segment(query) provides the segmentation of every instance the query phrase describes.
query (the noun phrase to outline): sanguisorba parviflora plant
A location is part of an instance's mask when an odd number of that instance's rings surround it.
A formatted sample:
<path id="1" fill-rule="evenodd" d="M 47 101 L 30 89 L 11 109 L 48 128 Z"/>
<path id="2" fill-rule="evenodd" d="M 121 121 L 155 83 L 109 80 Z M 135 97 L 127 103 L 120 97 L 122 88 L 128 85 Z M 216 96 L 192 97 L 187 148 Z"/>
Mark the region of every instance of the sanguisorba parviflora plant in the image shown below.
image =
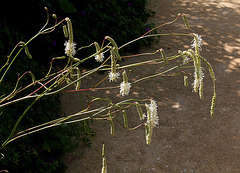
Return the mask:
<path id="1" fill-rule="evenodd" d="M 64 90 L 66 92 L 73 92 L 94 91 L 106 89 L 119 89 L 120 94 L 123 98 L 132 92 L 132 86 L 141 81 L 155 77 L 164 75 L 169 72 L 175 70 L 182 70 L 175 75 L 180 75 L 184 66 L 190 68 L 193 66 L 186 66 L 192 62 L 194 66 L 194 72 L 193 91 L 199 93 L 200 99 L 203 99 L 203 80 L 204 76 L 202 64 L 206 64 L 213 82 L 213 97 L 210 111 L 210 115 L 213 116 L 215 102 L 216 98 L 215 85 L 215 76 L 211 65 L 200 53 L 202 50 L 202 37 L 195 33 L 183 34 L 179 33 L 151 34 L 152 31 L 163 26 L 171 24 L 181 17 L 182 17 L 187 29 L 191 29 L 185 14 L 178 14 L 176 18 L 172 21 L 161 25 L 149 31 L 140 37 L 125 44 L 119 47 L 113 38 L 106 36 L 100 46 L 96 41 L 84 47 L 76 48 L 77 44 L 73 40 L 73 27 L 70 19 L 66 18 L 52 26 L 47 28 L 49 16 L 46 23 L 40 31 L 26 43 L 19 42 L 10 54 L 5 63 L 0 70 L 1 76 L 0 81 L 0 85 L 3 80 L 22 50 L 24 50 L 28 57 L 33 58 L 29 52 L 28 45 L 32 40 L 39 36 L 52 32 L 58 27 L 62 25 L 64 35 L 67 39 L 64 44 L 65 48 L 65 56 L 56 57 L 51 61 L 49 70 L 44 77 L 40 79 L 36 79 L 32 73 L 27 73 L 17 79 L 16 86 L 11 93 L 4 93 L 0 98 L 0 107 L 4 107 L 28 99 L 34 99 L 24 112 L 20 114 L 16 123 L 8 137 L 1 145 L 1 151 L 9 143 L 19 138 L 51 127 L 88 120 L 106 120 L 110 122 L 111 134 L 114 134 L 114 120 L 118 114 L 122 113 L 123 119 L 123 127 L 128 130 L 132 130 L 144 126 L 145 128 L 146 144 L 150 144 L 152 138 L 153 130 L 159 124 L 158 109 L 157 101 L 153 98 L 147 99 L 127 99 L 117 103 L 109 99 L 91 96 L 92 99 L 87 107 L 75 114 L 64 116 L 46 123 L 35 126 L 22 131 L 16 131 L 19 124 L 24 118 L 30 108 L 36 103 L 39 98 L 60 93 Z M 132 43 L 145 38 L 162 36 L 160 35 L 179 36 L 186 36 L 194 37 L 190 49 L 182 51 L 179 49 L 178 54 L 167 57 L 163 49 L 159 49 L 152 53 L 146 53 L 128 56 L 121 56 L 119 52 L 120 49 Z M 151 62 L 164 66 L 167 65 L 165 70 L 156 74 L 150 74 L 135 81 L 129 81 L 130 70 L 126 70 L 132 66 L 151 65 Z M 123 66 L 117 64 L 121 59 L 133 56 L 148 55 L 155 55 L 161 52 L 161 57 L 151 60 L 145 61 Z M 91 87 L 85 89 L 81 88 L 81 81 L 98 71 L 108 71 L 106 76 L 97 84 Z M 129 128 L 128 123 L 127 108 L 135 105 L 140 121 L 145 121 L 133 128 Z M 80 65 L 86 61 L 93 58 L 99 63 L 98 67 L 81 73 Z M 64 68 L 56 72 L 52 72 L 53 60 L 66 59 L 68 60 Z M 96 52 L 85 58 L 77 56 L 78 51 L 91 47 L 95 46 Z M 27 88 L 31 88 L 34 84 L 40 86 L 27 95 L 19 98 L 16 96 L 21 92 Z M 18 86 L 20 82 L 27 74 L 30 74 L 33 82 L 26 86 Z M 103 145 L 102 157 L 103 161 L 102 173 L 107 172 L 107 168 L 105 152 L 105 145 Z M 109 82 L 114 82 L 115 87 L 96 88 L 105 80 L 109 80 Z M 98 101 L 105 103 L 105 105 L 95 109 L 91 109 L 91 105 Z M 182 57 L 182 63 L 175 65 L 171 65 L 171 61 L 174 61 Z M 184 86 L 188 86 L 188 77 L 184 71 Z M 75 86 L 75 90 L 67 90 L 69 86 Z M 118 82 L 122 76 L 122 82 Z M 21 47 L 17 52 L 17 47 Z M 66 83 L 65 86 L 61 84 Z M 122 70 L 122 75 L 120 73 Z"/>

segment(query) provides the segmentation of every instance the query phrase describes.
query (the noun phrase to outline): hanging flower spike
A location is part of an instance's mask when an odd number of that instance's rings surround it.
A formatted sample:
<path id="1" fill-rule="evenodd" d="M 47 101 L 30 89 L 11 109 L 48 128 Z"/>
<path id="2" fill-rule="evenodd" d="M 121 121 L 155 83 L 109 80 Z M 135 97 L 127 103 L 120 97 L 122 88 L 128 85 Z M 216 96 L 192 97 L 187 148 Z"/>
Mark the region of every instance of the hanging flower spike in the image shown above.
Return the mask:
<path id="1" fill-rule="evenodd" d="M 73 57 L 76 53 L 76 49 L 75 51 L 76 45 L 77 44 L 73 42 L 71 43 L 70 41 L 66 41 L 64 44 L 65 48 L 65 54 L 68 56 Z"/>
<path id="2" fill-rule="evenodd" d="M 158 119 L 157 108 L 157 104 L 155 100 L 151 99 L 151 103 L 149 104 L 145 104 L 145 106 L 147 110 L 147 122 L 145 123 L 146 133 L 146 142 L 148 146 L 150 144 L 153 130 L 153 128 L 157 126 L 158 125 L 159 117 Z"/>
<path id="3" fill-rule="evenodd" d="M 103 62 L 104 58 L 104 54 L 102 53 L 98 53 L 100 54 L 95 55 L 95 60 L 98 62 Z"/>
<path id="4" fill-rule="evenodd" d="M 151 98 L 151 103 L 149 104 L 145 104 L 145 106 L 149 108 L 149 112 L 147 114 L 147 124 L 152 125 L 154 126 L 152 127 L 156 127 L 158 124 L 158 119 L 159 121 L 157 110 L 157 106 L 158 108 L 156 101 L 152 99 Z"/>
<path id="5" fill-rule="evenodd" d="M 120 85 L 120 94 L 123 96 L 128 95 L 130 91 L 131 85 L 128 81 L 128 79 L 126 71 L 124 69 L 123 76 L 123 81 Z"/>
<path id="6" fill-rule="evenodd" d="M 194 75 L 194 80 L 193 84 L 194 92 L 197 92 L 201 84 L 202 85 L 203 84 L 203 80 L 204 76 L 203 70 L 202 69 L 204 68 L 200 68 L 199 71 L 199 76 L 198 78 L 197 73 L 195 70 Z"/>
<path id="7" fill-rule="evenodd" d="M 104 59 L 104 55 L 105 54 L 101 53 L 101 50 L 99 44 L 96 42 L 94 42 L 95 48 L 96 48 L 96 52 L 99 54 L 95 55 L 95 60 L 98 62 L 102 62 Z"/>
<path id="8" fill-rule="evenodd" d="M 111 51 L 111 72 L 109 72 L 109 81 L 111 82 L 112 81 L 116 82 L 117 80 L 118 77 L 119 79 L 120 73 L 118 72 L 116 72 L 116 62 L 115 57 L 113 53 L 113 51 Z"/>
<path id="9" fill-rule="evenodd" d="M 76 53 L 75 46 L 76 48 L 76 43 L 73 42 L 73 32 L 71 20 L 67 17 L 65 20 L 67 21 L 68 30 L 68 34 L 69 40 L 64 43 L 65 49 L 65 54 L 69 56 L 69 57 L 73 57 Z"/>
<path id="10" fill-rule="evenodd" d="M 109 72 L 109 81 L 112 82 L 112 81 L 116 82 L 117 81 L 117 77 L 118 79 L 120 75 L 118 71 L 118 73 L 114 72 Z"/>
<path id="11" fill-rule="evenodd" d="M 195 53 L 198 55 L 199 55 L 199 51 L 200 51 L 203 49 L 201 48 L 202 44 L 202 37 L 197 34 L 193 34 L 194 38 L 192 41 L 191 48 L 194 49 L 195 49 Z"/>

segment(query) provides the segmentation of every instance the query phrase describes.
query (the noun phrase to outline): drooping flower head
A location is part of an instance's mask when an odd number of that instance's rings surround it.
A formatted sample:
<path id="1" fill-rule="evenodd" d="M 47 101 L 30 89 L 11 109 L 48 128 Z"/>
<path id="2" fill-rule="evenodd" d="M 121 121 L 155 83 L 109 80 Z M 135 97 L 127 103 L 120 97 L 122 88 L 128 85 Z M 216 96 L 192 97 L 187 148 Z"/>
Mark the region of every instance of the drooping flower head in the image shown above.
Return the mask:
<path id="1" fill-rule="evenodd" d="M 120 73 L 118 72 L 109 72 L 109 81 L 112 82 L 112 81 L 116 82 L 117 80 L 118 77 L 119 79 Z"/>
<path id="2" fill-rule="evenodd" d="M 195 49 L 195 53 L 198 54 L 200 53 L 198 52 L 202 50 L 201 45 L 202 47 L 202 37 L 197 34 L 193 34 L 194 38 L 192 41 L 191 48 L 194 49 Z"/>
<path id="3" fill-rule="evenodd" d="M 104 58 L 104 55 L 101 51 L 101 49 L 98 43 L 96 42 L 94 42 L 94 43 L 96 50 L 97 54 L 95 56 L 95 60 L 98 62 L 102 62 Z"/>
<path id="4" fill-rule="evenodd" d="M 203 67 L 199 68 L 199 76 L 198 78 L 196 70 L 194 73 L 194 78 L 193 87 L 195 92 L 197 92 L 199 87 L 200 87 L 200 86 L 202 82 L 204 77 L 203 68 L 201 68 Z"/>
<path id="5" fill-rule="evenodd" d="M 157 108 L 157 104 L 155 100 L 151 99 L 151 103 L 149 104 L 145 104 L 145 106 L 147 110 L 147 122 L 145 123 L 146 133 L 146 143 L 149 145 L 150 144 L 153 130 L 153 128 L 157 126 L 158 124 L 159 119 L 158 117 Z"/>
<path id="6" fill-rule="evenodd" d="M 128 79 L 126 71 L 124 69 L 123 76 L 123 81 L 120 85 L 120 93 L 122 96 L 127 95 L 128 95 L 130 91 L 131 85 L 128 81 Z"/>
<path id="7" fill-rule="evenodd" d="M 64 43 L 65 49 L 65 54 L 68 56 L 73 57 L 76 53 L 75 46 L 76 48 L 76 43 L 73 42 L 73 32 L 71 20 L 67 17 L 67 18 L 64 19 L 67 21 L 68 31 L 67 29 L 68 33 L 69 40 Z"/>
<path id="8" fill-rule="evenodd" d="M 128 95 L 130 91 L 131 85 L 128 81 L 127 83 L 123 81 L 120 85 L 120 94 L 123 96 Z"/>
<path id="9" fill-rule="evenodd" d="M 76 49 L 76 43 L 68 41 L 67 40 L 64 44 L 65 48 L 65 53 L 67 56 L 71 56 L 72 58 L 76 53 L 75 47 Z"/>
<path id="10" fill-rule="evenodd" d="M 145 105 L 147 109 L 147 124 L 153 127 L 156 127 L 158 124 L 158 119 L 159 121 L 158 117 L 157 108 L 158 107 L 156 101 L 152 99 L 151 98 L 151 103 L 149 104 L 145 104 Z"/>
<path id="11" fill-rule="evenodd" d="M 115 57 L 113 53 L 113 51 L 111 51 L 111 71 L 109 73 L 109 81 L 111 82 L 112 81 L 116 82 L 118 77 L 120 76 L 120 73 L 118 72 L 116 72 L 116 61 Z"/>
<path id="12" fill-rule="evenodd" d="M 104 54 L 102 53 L 98 53 L 100 54 L 95 55 L 95 60 L 98 62 L 103 62 L 104 58 Z"/>

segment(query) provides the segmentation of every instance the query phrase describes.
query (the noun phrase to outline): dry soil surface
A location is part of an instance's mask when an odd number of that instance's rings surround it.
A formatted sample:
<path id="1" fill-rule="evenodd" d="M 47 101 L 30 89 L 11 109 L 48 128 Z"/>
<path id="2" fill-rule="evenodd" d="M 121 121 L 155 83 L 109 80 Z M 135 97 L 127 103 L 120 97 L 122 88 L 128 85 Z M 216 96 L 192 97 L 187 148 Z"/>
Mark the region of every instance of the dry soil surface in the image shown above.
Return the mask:
<path id="1" fill-rule="evenodd" d="M 108 173 L 120 173 L 124 172 L 133 173 L 137 173 L 154 172 L 158 173 L 187 172 L 195 173 L 209 172 L 213 173 L 240 172 L 240 109 L 239 105 L 240 91 L 240 56 L 240 0 L 198 0 L 194 1 L 190 0 L 148 0 L 148 7 L 157 13 L 148 20 L 158 25 L 173 20 L 179 12 L 185 13 L 188 17 L 191 28 L 191 32 L 200 34 L 203 40 L 203 44 L 201 53 L 212 65 L 216 75 L 217 95 L 215 115 L 212 119 L 209 114 L 212 92 L 212 85 L 206 65 L 204 71 L 205 75 L 204 82 L 204 99 L 200 100 L 198 94 L 192 93 L 192 86 L 186 87 L 183 86 L 183 75 L 172 77 L 158 77 L 143 81 L 133 86 L 128 97 L 120 97 L 118 89 L 89 92 L 89 94 L 112 99 L 117 102 L 127 98 L 154 98 L 158 104 L 159 126 L 154 129 L 151 145 L 146 145 L 145 138 L 145 128 L 141 127 L 133 131 L 127 131 L 121 127 L 118 123 L 115 123 L 115 135 L 111 137 L 109 123 L 105 121 L 97 121 L 92 124 L 92 128 L 97 132 L 96 138 L 93 139 L 95 147 L 101 152 L 102 143 L 106 144 L 106 153 L 108 169 Z M 67 162 L 68 168 L 66 172 L 77 173 L 97 173 L 101 172 L 102 160 L 101 156 L 92 148 L 80 146 L 79 151 L 83 153 L 80 160 L 77 155 L 67 155 Z M 176 54 L 178 50 L 185 50 L 189 48 L 191 43 L 192 38 L 188 37 L 165 36 L 160 38 L 158 43 L 156 43 L 149 48 L 144 48 L 139 52 L 153 52 L 158 49 L 163 48 L 168 56 Z M 63 105 L 66 114 L 80 111 L 80 100 L 79 93 L 64 94 Z M 133 68 L 129 80 L 131 82 L 141 77 L 162 71 L 161 66 L 156 65 Z M 157 32 L 164 33 L 189 32 L 185 30 L 181 19 L 174 24 L 162 27 Z M 134 127 L 140 123 L 135 107 L 127 110 L 129 121 L 129 126 Z M 95 84 L 107 74 L 91 76 L 87 83 L 83 81 L 82 88 L 86 88 Z M 143 56 L 136 58 L 129 58 L 120 65 L 128 64 L 142 60 L 154 59 L 160 54 L 153 56 Z M 187 70 L 188 74 L 191 76 L 193 70 Z M 193 77 L 190 77 L 189 82 L 193 82 Z M 107 81 L 101 85 L 109 85 Z M 118 119 L 121 120 L 121 114 Z"/>

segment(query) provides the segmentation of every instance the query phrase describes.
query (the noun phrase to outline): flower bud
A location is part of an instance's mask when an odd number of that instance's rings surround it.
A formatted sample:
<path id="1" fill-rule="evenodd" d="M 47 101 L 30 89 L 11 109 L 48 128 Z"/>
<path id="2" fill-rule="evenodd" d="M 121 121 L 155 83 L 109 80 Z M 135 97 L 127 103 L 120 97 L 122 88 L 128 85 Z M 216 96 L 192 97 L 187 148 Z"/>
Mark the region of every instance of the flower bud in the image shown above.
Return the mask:
<path id="1" fill-rule="evenodd" d="M 66 25 L 63 25 L 63 32 L 65 37 L 68 38 L 68 34 L 67 27 Z"/>
<path id="2" fill-rule="evenodd" d="M 127 115 L 125 111 L 125 110 L 122 111 L 123 115 L 124 127 L 127 128 L 128 128 L 128 124 Z"/>
<path id="3" fill-rule="evenodd" d="M 143 116 L 143 112 L 141 106 L 138 102 L 135 103 L 137 110 L 140 120 L 142 120 L 146 117 Z"/>
<path id="4" fill-rule="evenodd" d="M 184 21 L 185 25 L 185 27 L 188 29 L 190 29 L 190 26 L 187 18 L 185 14 L 183 12 L 182 17 Z"/>
<path id="5" fill-rule="evenodd" d="M 187 87 L 188 87 L 188 76 L 185 75 L 184 78 L 184 86 Z"/>
<path id="6" fill-rule="evenodd" d="M 163 49 L 160 49 L 161 54 L 165 65 L 169 64 L 168 63 L 165 53 Z"/>
<path id="7" fill-rule="evenodd" d="M 103 144 L 102 151 L 102 156 L 105 156 L 105 144 Z"/>

